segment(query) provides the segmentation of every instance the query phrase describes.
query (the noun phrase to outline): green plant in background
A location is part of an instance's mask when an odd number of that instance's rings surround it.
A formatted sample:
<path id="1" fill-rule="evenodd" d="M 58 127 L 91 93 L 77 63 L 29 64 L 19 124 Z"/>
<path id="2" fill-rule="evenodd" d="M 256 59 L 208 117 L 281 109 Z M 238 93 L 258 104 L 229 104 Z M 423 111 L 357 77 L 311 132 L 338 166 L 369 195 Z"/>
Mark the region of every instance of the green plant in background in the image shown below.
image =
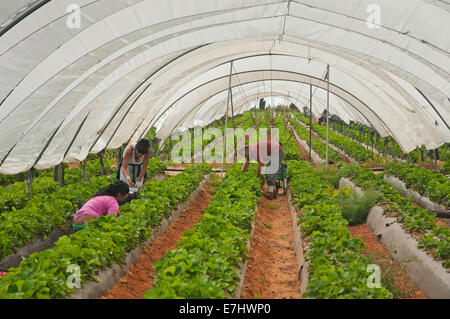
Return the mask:
<path id="1" fill-rule="evenodd" d="M 350 188 L 350 192 L 345 190 L 339 191 L 334 197 L 334 201 L 341 207 L 343 216 L 349 223 L 349 225 L 355 225 L 360 224 L 365 222 L 368 214 L 372 207 L 375 206 L 379 198 L 379 194 L 374 191 L 367 191 L 362 194 L 358 194 Z"/>
<path id="2" fill-rule="evenodd" d="M 298 123 L 296 119 L 292 118 L 290 120 L 291 124 L 294 128 L 301 139 L 305 140 L 309 146 L 309 132 L 302 125 Z M 311 140 L 311 145 L 312 149 L 318 153 L 318 155 L 325 159 L 326 155 L 326 144 L 320 140 L 316 138 L 312 137 Z M 330 147 L 328 150 L 329 163 L 338 163 L 344 159 L 340 156 Z"/>
<path id="3" fill-rule="evenodd" d="M 326 181 L 330 184 L 335 188 L 339 188 L 339 181 L 341 177 L 341 174 L 339 170 L 335 167 L 331 167 L 331 166 L 327 167 L 323 166 L 319 166 L 315 168 L 314 169 L 314 173 L 315 172 L 317 176 Z"/>
<path id="4" fill-rule="evenodd" d="M 341 136 L 330 129 L 328 132 L 329 142 L 345 152 L 349 156 L 360 162 L 365 162 L 373 159 L 373 152 L 369 151 L 364 147 L 348 138 Z M 312 124 L 312 128 L 322 139 L 326 139 L 326 127 L 318 124 Z M 295 114 L 298 119 L 307 125 L 309 125 L 309 119 L 303 117 L 300 113 L 296 112 Z"/>

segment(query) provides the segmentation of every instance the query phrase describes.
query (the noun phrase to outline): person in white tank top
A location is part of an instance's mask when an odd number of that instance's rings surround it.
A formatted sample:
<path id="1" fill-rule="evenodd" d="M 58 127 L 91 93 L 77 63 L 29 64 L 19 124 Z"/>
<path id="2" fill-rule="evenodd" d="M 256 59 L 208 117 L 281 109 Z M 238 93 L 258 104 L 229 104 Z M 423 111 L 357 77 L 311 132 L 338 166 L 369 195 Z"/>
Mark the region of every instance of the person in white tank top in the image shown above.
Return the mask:
<path id="1" fill-rule="evenodd" d="M 142 188 L 143 179 L 146 172 L 148 163 L 151 156 L 150 144 L 148 140 L 144 139 L 140 139 L 137 143 L 132 143 L 127 146 L 124 151 L 123 156 L 122 164 L 119 168 L 120 172 L 120 180 L 126 182 L 130 187 L 134 186 L 137 188 Z"/>

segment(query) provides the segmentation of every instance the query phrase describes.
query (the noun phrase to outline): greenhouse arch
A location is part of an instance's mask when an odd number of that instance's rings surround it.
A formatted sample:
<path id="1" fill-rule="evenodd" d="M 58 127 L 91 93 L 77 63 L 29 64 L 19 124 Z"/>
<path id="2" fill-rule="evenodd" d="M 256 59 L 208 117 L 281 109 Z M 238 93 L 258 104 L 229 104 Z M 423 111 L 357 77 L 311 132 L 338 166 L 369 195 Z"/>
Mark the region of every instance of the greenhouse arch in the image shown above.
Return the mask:
<path id="1" fill-rule="evenodd" d="M 298 58 L 299 69 L 315 64 L 311 74 L 320 78 L 326 65 L 330 65 L 331 83 L 350 86 L 361 95 L 361 100 L 381 118 L 392 121 L 384 125 L 371 121 L 382 136 L 392 135 L 406 153 L 421 145 L 433 149 L 449 141 L 449 67 L 448 38 L 433 31 L 433 25 L 447 26 L 448 5 L 441 2 L 414 1 L 407 4 L 415 11 L 406 19 L 401 19 L 405 1 L 381 1 L 383 16 L 380 26 L 368 27 L 366 9 L 370 1 L 352 1 L 345 7 L 320 1 L 247 1 L 244 6 L 240 1 L 198 1 L 192 7 L 179 0 L 157 2 L 140 0 L 128 1 L 78 1 L 81 15 L 80 28 L 67 29 L 67 20 L 72 14 L 65 9 L 75 1 L 39 1 L 6 5 L 0 20 L 3 25 L 0 41 L 0 69 L 5 76 L 0 78 L 0 173 L 17 173 L 33 167 L 47 168 L 64 161 L 82 160 L 91 152 L 97 153 L 105 148 L 116 148 L 124 143 L 144 135 L 170 104 L 191 87 L 203 82 L 203 73 L 216 77 L 223 76 L 227 61 L 254 60 L 252 69 L 272 68 L 262 56 L 270 56 L 270 64 L 287 57 Z M 422 22 L 424 16 L 434 16 L 425 26 Z M 161 121 L 158 128 L 174 123 Z M 39 44 L 50 39 L 46 48 Z M 24 119 L 19 124 L 14 118 Z"/>

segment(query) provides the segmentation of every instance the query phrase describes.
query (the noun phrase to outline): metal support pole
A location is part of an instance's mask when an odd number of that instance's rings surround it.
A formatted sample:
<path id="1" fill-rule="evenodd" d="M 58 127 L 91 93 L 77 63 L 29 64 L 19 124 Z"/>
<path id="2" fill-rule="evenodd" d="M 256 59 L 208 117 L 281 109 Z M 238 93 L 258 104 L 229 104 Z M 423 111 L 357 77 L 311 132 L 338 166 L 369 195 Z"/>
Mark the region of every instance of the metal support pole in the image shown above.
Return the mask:
<path id="1" fill-rule="evenodd" d="M 429 151 L 430 163 L 430 168 L 432 171 L 433 167 L 433 154 L 432 150 Z"/>
<path id="2" fill-rule="evenodd" d="M 312 162 L 311 152 L 312 134 L 312 85 L 310 82 L 310 112 L 309 116 L 310 122 L 309 139 L 309 162 Z"/>
<path id="3" fill-rule="evenodd" d="M 366 131 L 366 136 L 367 144 L 366 147 L 368 151 L 369 148 L 369 133 L 370 132 Z"/>
<path id="4" fill-rule="evenodd" d="M 231 85 L 231 79 L 232 73 L 233 61 L 230 62 L 230 67 L 229 82 L 227 100 L 225 117 L 224 132 L 223 143 L 222 158 L 221 173 L 223 173 L 223 169 L 225 160 L 226 144 L 226 130 L 228 119 L 228 112 L 230 99 Z"/>
<path id="5" fill-rule="evenodd" d="M 62 162 L 59 166 L 59 179 L 60 187 L 64 187 L 64 166 Z"/>
<path id="6" fill-rule="evenodd" d="M 231 110 L 232 114 L 233 132 L 233 153 L 234 151 L 233 158 L 233 163 L 236 163 L 237 161 L 237 138 L 235 132 L 235 123 L 234 114 L 233 97 L 232 90 L 230 87 L 230 94 Z M 250 113 L 251 115 L 251 112 Z"/>
<path id="7" fill-rule="evenodd" d="M 394 138 L 392 138 L 393 150 L 394 162 L 396 159 L 396 147 Z"/>
<path id="8" fill-rule="evenodd" d="M 420 149 L 420 154 L 421 162 L 420 167 L 424 167 L 424 150 L 422 149 Z"/>
<path id="9" fill-rule="evenodd" d="M 59 181 L 58 172 L 58 166 L 55 166 L 53 169 L 53 178 L 55 182 L 58 182 Z"/>
<path id="10" fill-rule="evenodd" d="M 107 173 L 106 172 L 103 160 L 103 151 L 98 154 L 101 167 L 101 176 L 103 176 Z"/>
<path id="11" fill-rule="evenodd" d="M 83 180 L 86 181 L 87 181 L 86 169 L 87 163 L 87 157 L 83 162 Z"/>
<path id="12" fill-rule="evenodd" d="M 30 200 L 33 196 L 33 181 L 34 169 L 33 167 L 29 170 L 28 175 L 28 184 L 29 198 Z"/>
<path id="13" fill-rule="evenodd" d="M 371 144 L 371 148 L 373 154 L 374 151 L 374 143 L 373 139 L 375 132 L 372 130 L 370 134 Z"/>
<path id="14" fill-rule="evenodd" d="M 387 145 L 386 140 L 387 142 L 387 137 L 384 137 L 384 142 L 383 140 L 384 148 L 384 157 L 386 157 L 387 151 Z"/>
<path id="15" fill-rule="evenodd" d="M 116 149 L 116 156 L 117 166 L 118 168 L 120 163 L 121 157 L 121 147 L 120 147 Z"/>
<path id="16" fill-rule="evenodd" d="M 328 167 L 328 163 L 329 153 L 328 155 L 329 149 L 328 151 L 329 145 L 329 78 L 330 68 L 328 64 L 327 66 L 327 104 L 326 123 L 326 167 Z"/>
<path id="17" fill-rule="evenodd" d="M 435 149 L 435 172 L 439 171 L 438 170 L 438 165 L 437 161 L 439 160 L 439 153 L 438 149 Z"/>

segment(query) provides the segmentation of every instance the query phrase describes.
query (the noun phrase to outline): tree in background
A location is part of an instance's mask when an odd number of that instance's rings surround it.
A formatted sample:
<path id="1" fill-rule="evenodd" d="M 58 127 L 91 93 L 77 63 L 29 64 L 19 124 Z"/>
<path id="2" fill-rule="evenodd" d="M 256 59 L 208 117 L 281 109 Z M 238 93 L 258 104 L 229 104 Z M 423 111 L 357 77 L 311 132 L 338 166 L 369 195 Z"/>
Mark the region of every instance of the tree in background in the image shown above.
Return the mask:
<path id="1" fill-rule="evenodd" d="M 262 110 L 264 110 L 266 105 L 266 102 L 262 97 L 259 101 L 259 108 Z"/>

